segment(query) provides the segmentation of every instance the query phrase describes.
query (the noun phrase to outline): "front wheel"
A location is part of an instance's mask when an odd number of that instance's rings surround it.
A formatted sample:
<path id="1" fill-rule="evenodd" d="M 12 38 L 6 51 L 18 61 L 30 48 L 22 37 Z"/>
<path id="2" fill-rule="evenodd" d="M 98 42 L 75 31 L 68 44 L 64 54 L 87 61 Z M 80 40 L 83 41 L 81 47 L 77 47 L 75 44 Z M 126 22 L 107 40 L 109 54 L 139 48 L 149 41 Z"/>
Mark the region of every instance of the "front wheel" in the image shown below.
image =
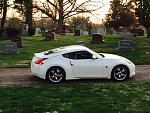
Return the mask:
<path id="1" fill-rule="evenodd" d="M 47 72 L 46 79 L 50 82 L 54 83 L 58 83 L 62 82 L 65 78 L 65 71 L 60 67 L 51 67 Z"/>
<path id="2" fill-rule="evenodd" d="M 119 81 L 123 81 L 127 79 L 128 77 L 129 79 L 129 71 L 128 67 L 127 67 L 123 65 L 119 65 L 115 67 L 112 71 L 111 78 L 114 80 Z"/>

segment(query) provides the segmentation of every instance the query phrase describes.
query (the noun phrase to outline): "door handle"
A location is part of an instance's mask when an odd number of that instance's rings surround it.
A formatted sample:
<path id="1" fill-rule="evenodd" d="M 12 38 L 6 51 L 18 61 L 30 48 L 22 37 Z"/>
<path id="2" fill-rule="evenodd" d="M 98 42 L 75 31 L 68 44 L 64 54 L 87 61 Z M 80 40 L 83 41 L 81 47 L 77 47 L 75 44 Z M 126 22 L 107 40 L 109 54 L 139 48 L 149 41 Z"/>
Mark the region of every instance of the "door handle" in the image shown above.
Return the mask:
<path id="1" fill-rule="evenodd" d="M 72 62 L 70 60 L 70 65 L 73 66 Z"/>

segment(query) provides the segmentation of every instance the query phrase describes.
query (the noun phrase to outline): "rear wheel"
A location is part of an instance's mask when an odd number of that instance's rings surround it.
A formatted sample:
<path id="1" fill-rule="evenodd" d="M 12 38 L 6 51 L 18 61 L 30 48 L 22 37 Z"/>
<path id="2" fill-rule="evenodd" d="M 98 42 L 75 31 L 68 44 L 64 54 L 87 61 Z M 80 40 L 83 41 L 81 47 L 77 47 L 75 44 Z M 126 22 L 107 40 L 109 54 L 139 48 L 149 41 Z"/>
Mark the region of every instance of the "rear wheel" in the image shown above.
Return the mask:
<path id="1" fill-rule="evenodd" d="M 129 71 L 128 67 L 127 67 L 124 65 L 119 65 L 115 67 L 112 71 L 111 78 L 114 80 L 119 81 L 123 81 L 127 79 L 128 77 L 129 79 Z"/>
<path id="2" fill-rule="evenodd" d="M 49 82 L 55 83 L 59 83 L 62 82 L 65 78 L 65 71 L 60 67 L 52 67 L 47 71 L 46 78 Z"/>

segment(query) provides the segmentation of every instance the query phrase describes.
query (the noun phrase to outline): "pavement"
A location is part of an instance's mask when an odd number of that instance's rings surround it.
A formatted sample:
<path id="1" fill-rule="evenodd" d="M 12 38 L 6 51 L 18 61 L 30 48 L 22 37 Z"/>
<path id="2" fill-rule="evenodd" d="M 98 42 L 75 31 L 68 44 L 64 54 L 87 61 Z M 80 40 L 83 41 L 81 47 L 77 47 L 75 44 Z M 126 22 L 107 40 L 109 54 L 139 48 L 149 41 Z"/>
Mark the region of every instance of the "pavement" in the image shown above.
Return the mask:
<path id="1" fill-rule="evenodd" d="M 32 75 L 31 70 L 30 68 L 2 68 L 4 69 L 0 69 L 0 86 L 8 86 L 21 85 L 25 85 L 42 84 L 49 84 L 46 81 L 37 77 Z M 132 78 L 128 80 L 131 81 L 142 81 L 146 82 L 144 81 L 150 82 L 150 65 L 137 65 L 136 68 L 136 75 L 132 77 Z M 101 80 L 74 80 L 70 82 L 71 81 L 66 81 L 66 83 L 70 83 L 83 82 L 101 82 L 105 81 L 106 82 L 111 80 L 103 80 L 99 79 Z"/>

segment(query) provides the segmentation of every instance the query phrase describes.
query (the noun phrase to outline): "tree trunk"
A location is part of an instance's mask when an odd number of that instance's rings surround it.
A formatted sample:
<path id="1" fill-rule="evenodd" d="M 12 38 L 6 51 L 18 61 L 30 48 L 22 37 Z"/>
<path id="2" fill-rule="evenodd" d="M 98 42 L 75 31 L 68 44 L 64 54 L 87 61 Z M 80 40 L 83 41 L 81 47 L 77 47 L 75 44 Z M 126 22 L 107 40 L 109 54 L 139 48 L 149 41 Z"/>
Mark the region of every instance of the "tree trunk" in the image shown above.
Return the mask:
<path id="1" fill-rule="evenodd" d="M 7 12 L 7 0 L 4 0 L 3 13 L 3 15 L 1 21 L 1 28 L 3 29 L 5 25 Z"/>
<path id="2" fill-rule="evenodd" d="M 59 15 L 58 26 L 60 33 L 65 33 L 65 31 L 63 27 L 64 23 L 63 9 L 63 0 L 59 0 Z"/>
<path id="3" fill-rule="evenodd" d="M 31 29 L 33 28 L 32 17 L 33 7 L 32 0 L 27 0 L 25 1 L 26 13 L 26 24 L 28 24 L 30 30 Z"/>
<path id="4" fill-rule="evenodd" d="M 148 27 L 147 30 L 147 38 L 150 38 L 150 27 Z"/>

